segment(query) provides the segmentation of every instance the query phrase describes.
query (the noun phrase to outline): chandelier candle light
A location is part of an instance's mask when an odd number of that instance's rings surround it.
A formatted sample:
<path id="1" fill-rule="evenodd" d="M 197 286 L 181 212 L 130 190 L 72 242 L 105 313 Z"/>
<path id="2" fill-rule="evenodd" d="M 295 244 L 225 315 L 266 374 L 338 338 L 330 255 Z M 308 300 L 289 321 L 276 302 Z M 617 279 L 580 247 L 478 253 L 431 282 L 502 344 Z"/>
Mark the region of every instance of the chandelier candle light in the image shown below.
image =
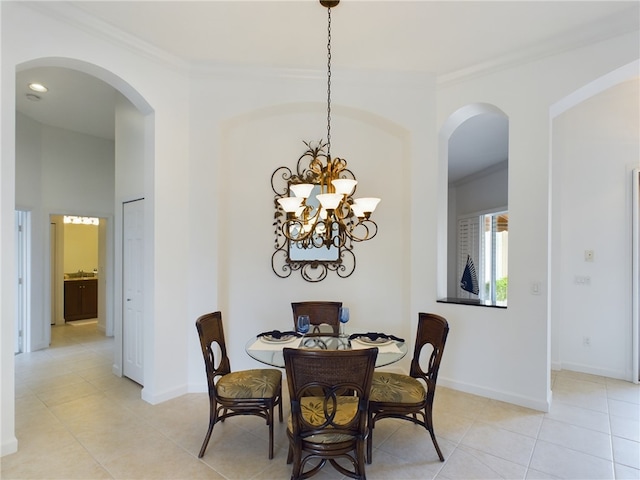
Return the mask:
<path id="1" fill-rule="evenodd" d="M 282 233 L 290 242 L 294 242 L 298 248 L 346 248 L 351 250 L 351 243 L 365 241 L 374 237 L 377 232 L 377 225 L 370 218 L 380 200 L 379 198 L 356 198 L 352 197 L 358 183 L 344 159 L 331 157 L 331 10 L 340 2 L 320 0 L 321 4 L 327 8 L 328 15 L 327 72 L 327 141 L 314 145 L 304 142 L 308 149 L 298 160 L 297 175 L 283 176 L 289 183 L 289 190 L 293 195 L 278 195 L 277 202 L 286 214 L 286 219 L 282 225 Z M 274 171 L 274 176 L 281 170 Z M 306 161 L 310 162 L 305 169 Z"/>

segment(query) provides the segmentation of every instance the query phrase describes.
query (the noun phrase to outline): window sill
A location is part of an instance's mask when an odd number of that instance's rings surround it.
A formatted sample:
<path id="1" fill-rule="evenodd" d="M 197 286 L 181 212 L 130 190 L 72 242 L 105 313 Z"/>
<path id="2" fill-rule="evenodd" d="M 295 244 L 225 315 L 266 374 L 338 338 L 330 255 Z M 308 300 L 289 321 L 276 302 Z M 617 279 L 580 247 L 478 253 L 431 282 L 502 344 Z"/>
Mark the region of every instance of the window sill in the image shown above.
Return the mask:
<path id="1" fill-rule="evenodd" d="M 507 308 L 507 305 L 497 304 L 492 303 L 489 301 L 485 301 L 477 299 L 463 298 L 449 297 L 438 299 L 437 300 L 438 303 L 445 303 L 465 305 L 485 307 L 505 309 Z"/>

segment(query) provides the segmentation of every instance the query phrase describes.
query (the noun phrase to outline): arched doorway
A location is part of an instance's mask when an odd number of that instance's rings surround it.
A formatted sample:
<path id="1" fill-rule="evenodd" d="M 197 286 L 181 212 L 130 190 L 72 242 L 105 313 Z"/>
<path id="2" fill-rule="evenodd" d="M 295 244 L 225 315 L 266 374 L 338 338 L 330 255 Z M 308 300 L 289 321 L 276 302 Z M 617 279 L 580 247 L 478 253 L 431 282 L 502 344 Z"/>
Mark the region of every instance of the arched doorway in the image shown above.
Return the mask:
<path id="1" fill-rule="evenodd" d="M 598 78 L 556 102 L 549 108 L 551 155 L 549 186 L 551 198 L 549 277 L 549 301 L 550 363 L 553 370 L 569 370 L 638 382 L 640 363 L 640 339 L 638 324 L 638 279 L 631 266 L 632 261 L 637 262 L 638 252 L 633 253 L 631 227 L 633 171 L 638 165 L 638 116 L 637 105 L 640 61 L 635 61 Z M 595 180 L 597 188 L 584 189 Z M 606 276 L 605 284 L 597 280 Z M 606 226 L 600 221 L 606 216 Z"/>
<path id="2" fill-rule="evenodd" d="M 137 145 L 137 154 L 152 144 L 152 128 L 128 128 L 132 118 L 140 124 L 153 121 L 152 111 L 145 99 L 120 77 L 95 65 L 71 59 L 44 58 L 20 64 L 16 69 L 16 96 L 22 95 L 27 80 L 44 73 L 59 88 L 48 97 L 41 93 L 42 101 L 37 104 L 51 109 L 38 120 L 19 118 L 16 125 L 16 195 L 19 199 L 29 183 L 20 170 L 18 163 L 27 156 L 40 170 L 34 169 L 26 175 L 40 176 L 39 183 L 44 185 L 39 196 L 25 194 L 37 226 L 32 245 L 32 269 L 44 275 L 32 275 L 39 280 L 31 285 L 32 303 L 37 306 L 30 319 L 29 326 L 32 341 L 29 350 L 45 348 L 50 340 L 49 320 L 51 316 L 47 309 L 51 302 L 50 252 L 49 248 L 50 236 L 47 228 L 49 215 L 63 212 L 106 218 L 109 226 L 105 234 L 105 267 L 100 269 L 105 281 L 103 295 L 105 299 L 105 332 L 116 337 L 116 345 L 121 345 L 122 327 L 121 323 L 122 299 L 121 291 L 122 265 L 121 230 L 122 213 L 118 206 L 126 196 L 120 186 L 125 175 L 117 175 L 123 163 L 143 176 L 149 167 L 148 162 L 150 155 L 126 155 L 120 160 L 122 147 L 117 147 L 116 142 Z M 85 131 L 68 123 L 55 123 L 64 118 L 75 117 L 82 118 L 87 127 L 92 127 L 92 118 L 84 116 L 84 111 L 92 112 L 92 97 L 79 97 L 80 91 L 95 96 L 110 96 L 107 102 L 100 98 L 100 105 L 111 102 L 109 115 L 116 128 L 111 138 L 102 138 L 99 127 Z M 38 128 L 32 124 L 42 121 L 47 134 L 39 140 L 61 148 L 47 148 L 24 152 L 29 140 L 24 138 L 22 128 Z M 70 157 L 75 157 L 75 165 L 66 157 L 57 169 L 51 162 L 61 158 L 53 158 L 52 151 L 62 152 L 72 145 Z M 114 373 L 122 373 L 122 348 L 115 350 Z M 47 175 L 43 174 L 43 156 L 47 156 Z M 65 90 L 71 90 L 73 97 L 58 95 Z M 84 165 L 81 160 L 83 153 L 88 163 Z M 111 156 L 109 167 L 104 165 Z M 131 162 L 141 162 L 134 167 Z M 49 175 L 52 170 L 59 175 Z M 70 168 L 76 168 L 70 175 Z"/>

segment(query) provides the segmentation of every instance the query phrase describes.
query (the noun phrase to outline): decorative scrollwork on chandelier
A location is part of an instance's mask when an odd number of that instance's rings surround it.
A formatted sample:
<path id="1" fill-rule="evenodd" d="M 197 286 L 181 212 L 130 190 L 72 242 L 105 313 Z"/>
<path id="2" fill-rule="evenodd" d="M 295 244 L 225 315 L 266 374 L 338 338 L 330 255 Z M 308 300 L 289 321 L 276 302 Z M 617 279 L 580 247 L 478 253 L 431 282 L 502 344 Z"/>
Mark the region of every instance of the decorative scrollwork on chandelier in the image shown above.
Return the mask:
<path id="1" fill-rule="evenodd" d="M 370 217 L 380 199 L 374 198 L 353 198 L 357 183 L 355 176 L 347 167 L 346 159 L 332 159 L 325 150 L 326 144 L 321 142 L 314 145 L 305 141 L 307 149 L 297 161 L 295 173 L 287 167 L 279 167 L 272 173 L 271 184 L 275 195 L 274 202 L 275 251 L 272 257 L 272 267 L 275 274 L 285 279 L 298 269 L 305 281 L 316 282 L 325 279 L 329 271 L 335 271 L 338 276 L 345 278 L 353 273 L 356 264 L 353 244 L 371 239 L 377 234 L 377 225 Z"/>

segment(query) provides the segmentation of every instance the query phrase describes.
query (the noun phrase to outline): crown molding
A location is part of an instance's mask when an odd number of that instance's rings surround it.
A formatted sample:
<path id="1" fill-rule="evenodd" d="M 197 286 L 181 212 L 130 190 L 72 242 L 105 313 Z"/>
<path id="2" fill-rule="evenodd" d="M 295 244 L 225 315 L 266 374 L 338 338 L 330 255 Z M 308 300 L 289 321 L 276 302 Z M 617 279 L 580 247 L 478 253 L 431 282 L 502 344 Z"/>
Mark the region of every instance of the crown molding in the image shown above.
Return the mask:
<path id="1" fill-rule="evenodd" d="M 169 53 L 141 39 L 107 23 L 85 12 L 80 8 L 65 2 L 29 2 L 26 6 L 40 12 L 45 15 L 84 31 L 109 43 L 119 46 L 153 61 L 167 65 L 173 69 L 188 72 L 191 68 L 190 62 Z"/>
<path id="2" fill-rule="evenodd" d="M 483 62 L 478 63 L 469 67 L 437 76 L 437 86 L 443 88 L 503 70 L 534 62 L 543 58 L 560 54 L 569 51 L 595 44 L 613 38 L 635 32 L 640 36 L 640 22 L 636 16 L 624 12 L 619 14 L 609 16 L 591 24 L 589 28 L 577 28 L 531 47 Z"/>

